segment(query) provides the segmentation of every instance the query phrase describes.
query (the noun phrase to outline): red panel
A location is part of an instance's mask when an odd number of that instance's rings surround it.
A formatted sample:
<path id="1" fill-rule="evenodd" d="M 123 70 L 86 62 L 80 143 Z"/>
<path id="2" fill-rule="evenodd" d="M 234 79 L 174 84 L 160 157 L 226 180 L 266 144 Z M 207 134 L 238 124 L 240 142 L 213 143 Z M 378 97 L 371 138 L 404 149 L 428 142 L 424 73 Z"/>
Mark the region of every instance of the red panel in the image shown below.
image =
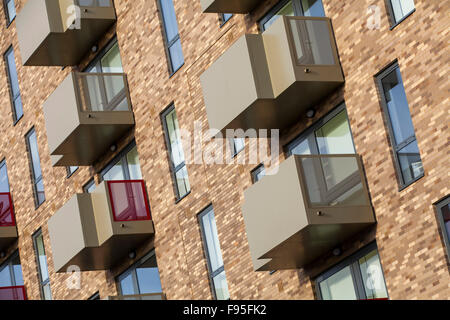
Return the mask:
<path id="1" fill-rule="evenodd" d="M 107 181 L 107 183 L 114 221 L 118 222 L 123 221 L 130 221 L 151 220 L 150 209 L 146 192 L 145 184 L 143 180 L 127 180 L 125 181 Z"/>
<path id="2" fill-rule="evenodd" d="M 15 287 L 0 287 L 0 300 L 27 300 L 27 298 L 26 291 L 24 286 L 17 286 Z"/>
<path id="3" fill-rule="evenodd" d="M 0 193 L 0 227 L 6 227 L 15 226 L 15 218 L 14 220 L 12 201 L 10 193 Z"/>

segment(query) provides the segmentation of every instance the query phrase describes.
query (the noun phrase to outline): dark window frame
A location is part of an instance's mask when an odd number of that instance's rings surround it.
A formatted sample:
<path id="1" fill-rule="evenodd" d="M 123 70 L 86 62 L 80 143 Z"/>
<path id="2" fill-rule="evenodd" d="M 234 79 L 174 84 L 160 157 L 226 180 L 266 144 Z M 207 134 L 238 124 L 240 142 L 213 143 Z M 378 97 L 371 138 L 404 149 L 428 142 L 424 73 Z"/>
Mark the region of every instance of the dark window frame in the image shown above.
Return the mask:
<path id="1" fill-rule="evenodd" d="M 131 150 L 137 146 L 135 140 L 134 140 L 128 144 L 100 171 L 100 182 L 104 181 L 104 175 L 111 169 L 120 161 L 122 162 L 122 167 L 124 178 L 124 180 L 131 180 L 127 157 L 127 155 Z"/>
<path id="2" fill-rule="evenodd" d="M 401 23 L 414 13 L 416 10 L 416 8 L 415 8 L 411 11 L 405 15 L 400 19 L 397 21 L 395 17 L 394 11 L 393 9 L 392 0 L 385 0 L 385 5 L 387 9 L 390 23 L 391 25 L 390 30 L 392 30 Z M 414 5 L 415 6 L 416 6 L 415 2 Z"/>
<path id="3" fill-rule="evenodd" d="M 33 156 L 31 152 L 30 139 L 31 135 L 34 133 L 36 137 L 36 146 L 38 149 L 39 145 L 37 141 L 37 135 L 36 131 L 34 127 L 32 127 L 27 133 L 25 136 L 27 151 L 30 169 L 31 180 L 33 188 L 34 197 L 35 205 L 35 209 L 38 209 L 46 200 L 45 192 L 45 188 L 42 169 L 41 158 L 39 153 L 39 158 L 38 160 L 40 164 L 41 168 L 41 173 L 40 177 L 35 177 L 34 172 Z M 44 191 L 43 196 L 44 194 L 44 198 L 42 202 L 39 202 L 38 190 L 37 189 L 37 184 L 41 182 L 42 181 Z"/>
<path id="4" fill-rule="evenodd" d="M 98 291 L 95 293 L 86 300 L 101 300 L 99 291 Z"/>
<path id="5" fill-rule="evenodd" d="M 401 71 L 397 59 L 375 75 L 375 79 L 380 98 L 380 103 L 385 124 L 387 128 L 389 141 L 391 148 L 390 148 L 399 187 L 399 192 L 413 184 L 425 176 L 425 168 L 423 167 L 423 173 L 410 181 L 411 182 L 406 183 L 403 176 L 398 155 L 398 152 L 415 141 L 417 143 L 416 131 L 414 127 L 414 135 L 406 139 L 399 144 L 397 144 L 395 140 L 394 131 L 390 115 L 386 101 L 382 80 L 390 74 L 398 69 L 401 75 Z M 411 120 L 412 120 L 411 110 L 408 101 L 408 107 L 410 112 Z M 403 78 L 402 80 L 402 85 L 404 87 Z M 422 157 L 421 159 L 422 165 L 423 165 Z M 404 88 L 405 94 L 406 97 L 406 91 Z M 419 157 L 420 155 L 420 149 L 419 151 Z"/>
<path id="6" fill-rule="evenodd" d="M 320 283 L 325 280 L 332 276 L 346 267 L 350 267 L 356 295 L 358 300 L 366 300 L 367 298 L 364 285 L 364 282 L 359 265 L 359 260 L 376 249 L 379 256 L 378 246 L 375 241 L 362 248 L 357 251 L 336 264 L 322 273 L 314 279 L 314 284 L 316 296 L 318 300 L 323 300 L 322 295 L 320 288 Z M 389 294 L 388 289 L 386 285 L 386 280 L 384 274 L 383 267 L 381 264 L 381 257 L 380 260 L 380 264 L 382 269 L 385 286 L 388 297 L 389 300 Z"/>
<path id="7" fill-rule="evenodd" d="M 224 264 L 216 270 L 212 270 L 211 261 L 209 253 L 208 243 L 206 239 L 204 225 L 202 221 L 203 217 L 208 214 L 212 211 L 214 215 L 214 220 L 216 224 L 216 229 L 217 226 L 214 209 L 212 204 L 210 204 L 197 214 L 197 219 L 199 223 L 201 237 L 203 246 L 203 250 L 207 261 L 207 267 L 209 278 L 210 286 L 214 301 L 217 300 L 216 289 L 214 283 L 214 278 L 220 274 L 225 271 Z M 219 247 L 221 255 L 223 260 L 222 250 L 221 246 Z M 219 242 L 219 246 L 220 246 L 220 241 Z M 227 283 L 228 286 L 228 280 Z"/>
<path id="8" fill-rule="evenodd" d="M 232 158 L 236 157 L 241 151 L 245 150 L 245 138 L 232 138 L 228 140 L 230 141 L 229 142 L 231 147 L 231 152 Z M 243 139 L 243 145 L 241 149 L 237 149 L 236 144 L 236 139 Z"/>
<path id="9" fill-rule="evenodd" d="M 220 28 L 221 28 L 235 15 L 231 13 L 226 14 L 228 13 L 219 13 L 219 18 Z M 229 15 L 227 19 L 226 15 Z"/>
<path id="10" fill-rule="evenodd" d="M 6 267 L 10 268 L 9 269 L 10 279 L 11 283 L 11 287 L 22 286 L 24 286 L 24 284 L 17 284 L 13 267 L 12 262 L 14 259 L 19 258 L 19 262 L 20 260 L 19 250 L 15 250 L 3 263 L 0 264 L 0 270 L 2 270 Z M 20 264 L 22 268 L 22 264 L 20 262 Z M 22 280 L 23 278 L 23 272 L 22 274 Z"/>
<path id="11" fill-rule="evenodd" d="M 260 172 L 265 171 L 265 167 L 264 163 L 261 163 L 255 168 L 251 171 L 251 175 L 252 183 L 255 184 L 263 178 L 257 178 L 259 173 L 262 173 Z"/>
<path id="12" fill-rule="evenodd" d="M 7 8 L 7 4 L 11 1 L 13 1 L 15 8 L 15 0 L 3 0 L 3 6 L 5 14 L 6 22 L 6 28 L 8 28 L 12 23 L 15 19 L 17 15 L 17 9 L 15 9 L 15 14 L 13 18 L 11 20 L 11 16 L 10 18 L 9 13 Z"/>
<path id="13" fill-rule="evenodd" d="M 49 300 L 53 300 L 51 291 L 50 278 L 48 267 L 48 258 L 47 251 L 45 248 L 45 244 L 42 229 L 40 228 L 32 235 L 33 245 L 35 256 L 37 267 L 38 275 L 38 279 L 40 291 L 41 299 L 45 301 L 44 287 L 48 285 L 50 291 L 51 299 Z M 42 272 L 39 259 L 39 255 L 37 243 L 37 239 L 38 237 L 42 237 L 43 246 L 44 248 L 47 266 L 48 279 L 44 281 L 42 281 Z"/>
<path id="14" fill-rule="evenodd" d="M 68 166 L 66 168 L 66 178 L 68 179 L 70 178 L 78 171 L 79 167 L 77 166 Z M 71 170 L 71 169 L 72 167 L 75 168 L 77 168 L 72 171 Z"/>
<path id="15" fill-rule="evenodd" d="M 157 0 L 157 5 L 160 17 L 162 34 L 163 35 L 165 51 L 167 59 L 169 78 L 171 78 L 179 70 L 184 66 L 185 62 L 184 54 L 182 49 L 182 45 L 181 41 L 179 28 L 177 16 L 176 18 L 178 33 L 174 38 L 169 40 L 167 34 L 166 28 L 166 24 L 163 11 L 161 4 L 161 0 Z M 176 69 L 174 69 L 172 58 L 170 52 L 170 48 L 180 39 L 181 52 L 183 56 L 183 63 Z M 176 11 L 174 6 L 175 15 L 176 17 Z"/>
<path id="16" fill-rule="evenodd" d="M 172 102 L 160 115 L 162 123 L 166 148 L 168 153 L 170 170 L 172 177 L 174 193 L 175 193 L 175 203 L 179 202 L 186 197 L 191 193 L 191 185 L 188 192 L 181 197 L 177 182 L 176 173 L 186 167 L 187 171 L 186 161 L 185 160 L 177 166 L 175 167 L 173 162 L 172 151 L 172 147 L 170 139 L 169 134 L 166 118 L 172 111 L 176 111 L 175 104 Z M 189 173 L 188 178 L 189 180 Z M 178 114 L 177 117 L 178 120 Z M 183 148 L 183 146 L 180 147 Z M 189 183 L 190 186 L 190 180 Z"/>
<path id="17" fill-rule="evenodd" d="M 102 67 L 101 65 L 101 61 L 105 54 L 109 52 L 109 50 L 117 44 L 118 46 L 118 42 L 117 35 L 114 35 L 108 42 L 96 55 L 90 62 L 83 70 L 83 72 L 89 72 L 88 70 L 93 68 L 97 68 L 97 72 L 95 73 L 103 73 Z M 120 48 L 119 46 L 119 50 L 120 52 Z"/>
<path id="18" fill-rule="evenodd" d="M 17 65 L 15 61 L 15 54 L 13 46 L 11 45 L 5 52 L 3 55 L 3 59 L 5 64 L 7 77 L 8 85 L 11 107 L 13 118 L 13 124 L 14 126 L 22 119 L 24 115 L 22 98 L 21 94 L 20 85 L 18 82 L 18 87 L 19 89 L 17 94 L 15 96 L 12 91 L 11 73 L 10 68 L 7 57 L 9 54 L 13 54 L 14 61 L 17 77 L 18 78 L 19 73 L 18 75 Z M 16 106 L 15 102 L 19 99 L 22 106 L 22 113 L 18 118 L 17 113 Z M 19 81 L 19 79 L 16 80 Z"/>
<path id="19" fill-rule="evenodd" d="M 85 184 L 84 183 L 83 189 L 83 193 L 89 193 L 88 190 L 90 188 L 93 186 L 96 186 L 95 180 L 96 179 L 92 178 Z"/>
<path id="20" fill-rule="evenodd" d="M 437 218 L 443 240 L 447 255 L 448 262 L 450 263 L 450 234 L 447 232 L 445 224 L 443 217 L 443 214 L 442 209 L 450 204 L 450 195 L 447 195 L 447 196 L 440 200 L 436 203 L 434 205 L 437 216 Z"/>

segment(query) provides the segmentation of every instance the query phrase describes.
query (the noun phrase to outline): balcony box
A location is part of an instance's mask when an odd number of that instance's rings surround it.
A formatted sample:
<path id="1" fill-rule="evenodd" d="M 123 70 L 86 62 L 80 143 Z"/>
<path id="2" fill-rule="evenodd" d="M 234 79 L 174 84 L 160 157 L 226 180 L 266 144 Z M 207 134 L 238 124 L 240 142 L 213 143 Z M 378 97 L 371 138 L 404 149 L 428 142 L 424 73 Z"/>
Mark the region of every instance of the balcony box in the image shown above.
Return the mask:
<path id="1" fill-rule="evenodd" d="M 298 17 L 290 17 L 284 16 L 276 21 L 262 34 L 246 34 L 239 39 L 216 61 L 201 75 L 201 82 L 210 128 L 217 129 L 225 133 L 225 129 L 284 129 L 295 123 L 307 110 L 320 102 L 345 82 L 340 64 L 330 19 L 326 18 Z"/>
<path id="2" fill-rule="evenodd" d="M 150 294 L 133 295 L 117 296 L 112 296 L 108 297 L 108 300 L 166 300 L 164 293 L 154 293 Z"/>
<path id="3" fill-rule="evenodd" d="M 256 6 L 262 2 L 261 0 L 200 0 L 201 5 L 203 13 L 228 13 L 245 14 L 251 12 Z"/>
<path id="4" fill-rule="evenodd" d="M 115 23 L 116 17 L 112 0 L 28 0 L 16 18 L 16 25 L 20 50 L 24 66 L 66 66 L 77 65 L 96 43 L 101 36 Z"/>
<path id="5" fill-rule="evenodd" d="M 137 180 L 131 181 L 110 181 L 101 183 L 92 194 L 77 194 L 73 197 L 49 219 L 48 225 L 54 263 L 56 272 L 65 272 L 69 266 L 78 266 L 82 271 L 105 270 L 113 267 L 144 241 L 151 238 L 154 233 L 153 224 L 150 215 L 150 210 L 145 188 L 144 181 Z"/>
<path id="6" fill-rule="evenodd" d="M 57 88 L 44 103 L 44 113 L 49 147 L 54 166 L 90 166 L 102 155 L 120 138 L 134 126 L 134 117 L 131 108 L 131 104 L 126 76 L 120 73 L 82 73 L 72 72 Z"/>
<path id="7" fill-rule="evenodd" d="M 302 268 L 325 253 L 331 251 L 342 242 L 375 223 L 373 209 L 370 203 L 369 196 L 361 161 L 358 155 L 341 155 L 299 156 L 295 155 L 290 157 L 280 165 L 278 173 L 266 176 L 244 192 L 243 213 L 250 250 L 255 270 L 264 271 Z"/>
<path id="8" fill-rule="evenodd" d="M 13 209 L 12 199 L 10 193 L 0 193 L 0 251 L 5 249 L 15 241 L 17 240 L 18 236 L 15 220 L 14 216 Z"/>
<path id="9" fill-rule="evenodd" d="M 0 301 L 11 300 L 9 301 L 20 300 L 27 300 L 26 290 L 24 286 L 16 286 L 14 287 L 0 287 Z"/>

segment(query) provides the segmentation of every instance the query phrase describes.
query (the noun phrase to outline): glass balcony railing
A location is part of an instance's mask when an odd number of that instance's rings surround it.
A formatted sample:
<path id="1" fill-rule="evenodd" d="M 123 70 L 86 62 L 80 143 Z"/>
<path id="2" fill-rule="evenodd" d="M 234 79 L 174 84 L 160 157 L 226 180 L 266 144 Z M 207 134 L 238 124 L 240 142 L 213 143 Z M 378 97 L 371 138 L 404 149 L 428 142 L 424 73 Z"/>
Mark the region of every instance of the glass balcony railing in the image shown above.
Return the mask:
<path id="1" fill-rule="evenodd" d="M 27 300 L 26 290 L 24 286 L 17 286 L 13 287 L 0 287 L 0 300 L 4 301 L 7 300 Z"/>
<path id="2" fill-rule="evenodd" d="M 0 193 L 0 227 L 14 227 L 15 225 L 15 221 L 14 217 L 13 210 L 11 195 L 10 193 Z"/>
<path id="3" fill-rule="evenodd" d="M 166 300 L 165 295 L 162 293 L 153 293 L 151 294 L 129 295 L 121 296 L 115 296 L 109 297 L 109 300 Z"/>

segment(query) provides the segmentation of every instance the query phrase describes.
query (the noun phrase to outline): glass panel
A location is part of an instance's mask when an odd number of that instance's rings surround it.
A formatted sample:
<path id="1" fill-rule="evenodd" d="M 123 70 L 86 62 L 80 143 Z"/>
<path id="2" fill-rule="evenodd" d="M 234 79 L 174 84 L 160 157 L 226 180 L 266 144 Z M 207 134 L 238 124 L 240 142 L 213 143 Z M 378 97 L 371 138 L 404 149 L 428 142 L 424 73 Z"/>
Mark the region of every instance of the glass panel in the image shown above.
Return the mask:
<path id="1" fill-rule="evenodd" d="M 335 63 L 331 42 L 329 26 L 327 21 L 319 20 L 305 20 L 291 19 L 290 22 L 294 45 L 297 57 L 297 63 L 300 65 L 334 65 Z"/>
<path id="2" fill-rule="evenodd" d="M 43 241 L 43 237 L 44 236 L 40 235 L 35 238 L 36 249 L 38 257 L 40 268 L 40 272 L 41 282 L 46 282 L 49 278 L 48 272 L 47 261 L 44 244 Z"/>
<path id="3" fill-rule="evenodd" d="M 140 167 L 138 151 L 137 153 L 137 147 L 134 147 L 127 155 L 127 159 L 128 167 L 130 175 L 130 179 L 134 180 L 138 180 L 142 179 L 142 175 Z"/>
<path id="4" fill-rule="evenodd" d="M 294 16 L 294 8 L 292 2 L 293 1 L 290 1 L 281 9 L 266 22 L 264 23 L 263 28 L 265 30 L 271 26 L 279 17 L 284 15 L 287 16 Z"/>
<path id="5" fill-rule="evenodd" d="M 103 180 L 105 181 L 124 180 L 125 180 L 124 173 L 123 165 L 123 161 L 121 160 L 119 160 L 116 164 L 107 171 L 103 176 Z"/>
<path id="6" fill-rule="evenodd" d="M 84 192 L 87 193 L 91 193 L 96 189 L 96 185 L 94 181 L 92 181 L 88 183 L 84 188 Z"/>
<path id="7" fill-rule="evenodd" d="M 444 226 L 447 238 L 450 242 L 450 203 L 441 208 L 442 217 L 444 222 Z"/>
<path id="8" fill-rule="evenodd" d="M 320 154 L 355 154 L 355 149 L 353 143 L 351 131 L 350 126 L 348 120 L 346 111 L 344 110 L 334 117 L 319 129 L 315 133 Z"/>
<path id="9" fill-rule="evenodd" d="M 258 167 L 258 168 L 254 170 L 252 174 L 253 176 L 253 183 L 255 183 L 261 180 L 265 175 L 265 169 L 264 165 L 262 165 Z"/>
<path id="10" fill-rule="evenodd" d="M 50 286 L 50 284 L 47 284 L 43 286 L 43 292 L 44 300 L 52 300 L 52 296 Z"/>
<path id="11" fill-rule="evenodd" d="M 19 94 L 16 99 L 15 99 L 13 103 L 14 105 L 15 118 L 16 120 L 20 119 L 23 115 L 23 106 L 22 102 L 21 97 Z"/>
<path id="12" fill-rule="evenodd" d="M 129 274 L 121 280 L 119 282 L 121 291 L 121 295 L 132 295 L 139 294 L 135 289 L 134 287 L 132 273 Z"/>
<path id="13" fill-rule="evenodd" d="M 310 155 L 311 153 L 311 152 L 308 139 L 307 138 L 301 142 L 294 147 L 290 152 L 294 155 Z"/>
<path id="14" fill-rule="evenodd" d="M 373 299 L 388 298 L 387 290 L 385 284 L 384 276 L 379 257 L 377 250 L 375 250 L 370 253 L 364 257 L 359 260 L 359 263 L 362 276 L 367 299 Z"/>
<path id="15" fill-rule="evenodd" d="M 235 156 L 237 154 L 245 148 L 245 139 L 243 138 L 234 138 L 233 142 L 234 146 L 234 152 Z"/>
<path id="16" fill-rule="evenodd" d="M 233 15 L 233 14 L 232 14 L 227 13 L 223 14 L 223 23 L 227 22 Z"/>
<path id="17" fill-rule="evenodd" d="M 145 263 L 139 266 L 136 270 L 137 277 L 139 289 L 139 294 L 160 293 L 162 292 L 162 288 L 158 269 L 156 260 L 156 256 L 152 256 L 152 257 L 148 259 Z"/>
<path id="18" fill-rule="evenodd" d="M 223 262 L 222 257 L 216 224 L 214 212 L 211 208 L 208 213 L 202 216 L 201 219 L 203 227 L 207 250 L 211 268 L 212 273 L 217 270 L 223 266 Z"/>
<path id="19" fill-rule="evenodd" d="M 404 184 L 407 184 L 419 177 L 424 173 L 423 167 L 417 143 L 417 141 L 413 141 L 405 147 L 398 152 L 399 163 L 404 181 Z"/>
<path id="20" fill-rule="evenodd" d="M 0 287 L 0 301 L 25 300 L 25 296 L 23 288 L 4 288 Z"/>
<path id="21" fill-rule="evenodd" d="M 37 180 L 41 175 L 42 174 L 41 169 L 39 153 L 38 148 L 36 134 L 34 130 L 33 130 L 31 134 L 28 136 L 28 140 L 29 152 L 30 152 L 33 169 L 34 179 Z"/>
<path id="22" fill-rule="evenodd" d="M 9 186 L 9 182 L 8 178 L 7 169 L 6 163 L 0 163 L 0 193 L 7 193 L 10 191 Z"/>
<path id="23" fill-rule="evenodd" d="M 178 70 L 184 63 L 184 58 L 181 45 L 181 40 L 179 39 L 169 47 L 170 61 L 171 59 L 172 68 L 172 72 L 174 72 Z"/>
<path id="24" fill-rule="evenodd" d="M 323 300 L 357 300 L 356 291 L 354 286 L 351 272 L 350 267 L 346 267 L 320 283 L 320 288 Z"/>
<path id="25" fill-rule="evenodd" d="M 181 198 L 185 196 L 186 194 L 190 192 L 190 185 L 188 176 L 187 167 L 183 166 L 180 170 L 176 172 L 176 180 L 179 196 Z"/>
<path id="26" fill-rule="evenodd" d="M 105 73 L 123 73 L 123 69 L 122 64 L 118 43 L 115 43 L 109 51 L 102 57 L 101 62 L 102 72 Z"/>
<path id="27" fill-rule="evenodd" d="M 67 166 L 68 174 L 69 175 L 71 175 L 78 170 L 79 167 L 77 166 L 69 166 L 68 168 Z"/>
<path id="28" fill-rule="evenodd" d="M 16 14 L 15 5 L 14 0 L 7 0 L 7 13 L 9 22 L 10 22 L 15 18 Z"/>
<path id="29" fill-rule="evenodd" d="M 230 297 L 226 278 L 225 271 L 224 271 L 217 275 L 213 278 L 214 286 L 217 301 L 218 300 L 228 300 Z"/>
<path id="30" fill-rule="evenodd" d="M 45 200 L 45 196 L 43 180 L 41 179 L 40 181 L 36 183 L 35 187 L 36 189 L 36 193 L 37 201 L 38 205 L 42 204 Z"/>
<path id="31" fill-rule="evenodd" d="M 174 167 L 178 166 L 184 162 L 184 153 L 182 148 L 181 139 L 179 135 L 179 126 L 175 110 L 172 110 L 166 117 L 166 121 L 171 150 L 172 155 L 172 159 Z"/>
<path id="32" fill-rule="evenodd" d="M 319 17 L 325 17 L 324 6 L 323 8 L 322 0 L 301 0 L 302 7 L 304 16 Z"/>
<path id="33" fill-rule="evenodd" d="M 141 181 L 135 182 L 126 181 L 128 182 L 109 182 L 108 184 L 111 195 L 112 204 L 114 212 L 114 221 L 127 221 L 146 220 L 150 219 L 145 196 L 145 191 Z"/>
<path id="34" fill-rule="evenodd" d="M 78 83 L 82 98 L 82 111 L 128 111 L 129 108 L 126 97 L 125 84 L 125 79 L 122 74 L 118 75 L 104 74 L 98 75 L 96 74 L 82 73 L 78 75 Z"/>
<path id="35" fill-rule="evenodd" d="M 11 278 L 10 269 L 9 265 L 6 265 L 2 268 L 0 268 L 0 287 L 8 287 L 12 286 Z"/>
<path id="36" fill-rule="evenodd" d="M 8 72 L 10 83 L 12 96 L 15 97 L 19 94 L 19 85 L 17 71 L 15 62 L 14 53 L 13 49 L 10 49 L 6 54 L 6 60 L 8 68 Z"/>
<path id="37" fill-rule="evenodd" d="M 166 33 L 167 41 L 169 44 L 178 34 L 178 29 L 176 16 L 174 8 L 173 1 L 171 0 L 161 0 L 160 3 L 163 17 L 164 25 Z"/>
<path id="38" fill-rule="evenodd" d="M 13 226 L 14 226 L 12 212 L 12 205 L 10 200 L 10 196 L 7 192 L 7 194 L 0 194 L 0 227 Z"/>
<path id="39" fill-rule="evenodd" d="M 397 145 L 403 142 L 409 138 L 415 135 L 414 129 L 406 96 L 399 68 L 397 68 L 381 80 L 388 110 L 390 120 L 395 140 Z"/>
<path id="40" fill-rule="evenodd" d="M 396 22 L 400 21 L 400 20 L 414 10 L 415 6 L 414 4 L 414 0 L 391 0 L 394 16 Z"/>
<path id="41" fill-rule="evenodd" d="M 14 274 L 15 286 L 22 286 L 24 285 L 23 276 L 20 260 L 19 256 L 17 255 L 11 262 Z"/>

